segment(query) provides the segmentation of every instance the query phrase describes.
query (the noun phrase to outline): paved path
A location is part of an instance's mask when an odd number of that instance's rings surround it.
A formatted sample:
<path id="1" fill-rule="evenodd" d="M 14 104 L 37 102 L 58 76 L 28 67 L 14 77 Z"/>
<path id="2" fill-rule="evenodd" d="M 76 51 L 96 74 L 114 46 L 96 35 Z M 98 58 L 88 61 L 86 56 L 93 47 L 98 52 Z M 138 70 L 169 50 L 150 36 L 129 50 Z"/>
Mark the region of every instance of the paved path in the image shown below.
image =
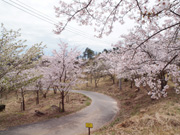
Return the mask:
<path id="1" fill-rule="evenodd" d="M 99 128 L 106 124 L 107 122 L 111 121 L 118 111 L 117 103 L 115 100 L 108 96 L 99 93 L 87 91 L 71 91 L 81 93 L 91 98 L 93 100 L 92 101 L 91 105 L 77 112 L 66 116 L 45 121 L 27 125 L 11 128 L 9 130 L 0 132 L 0 135 L 78 135 L 87 132 L 85 125 L 86 122 L 90 122 L 93 123 L 94 128 L 92 130 L 98 129 Z"/>

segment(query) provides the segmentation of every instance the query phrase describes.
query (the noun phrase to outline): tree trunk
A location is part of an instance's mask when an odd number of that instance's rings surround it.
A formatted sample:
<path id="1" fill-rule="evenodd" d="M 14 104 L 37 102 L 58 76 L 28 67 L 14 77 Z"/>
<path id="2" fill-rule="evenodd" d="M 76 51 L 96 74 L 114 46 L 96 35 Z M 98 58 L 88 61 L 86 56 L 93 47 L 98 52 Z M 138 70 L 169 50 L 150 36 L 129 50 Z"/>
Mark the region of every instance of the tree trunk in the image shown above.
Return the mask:
<path id="1" fill-rule="evenodd" d="M 167 84 L 167 81 L 165 79 L 165 74 L 163 73 L 161 73 L 161 79 L 160 77 L 161 81 L 161 89 L 162 91 Z"/>
<path id="2" fill-rule="evenodd" d="M 43 96 L 45 99 L 47 97 L 47 93 L 44 93 Z"/>
<path id="3" fill-rule="evenodd" d="M 16 92 L 16 99 L 19 99 L 18 92 L 18 90 L 16 90 L 15 94 Z"/>
<path id="4" fill-rule="evenodd" d="M 92 79 L 93 81 L 92 76 L 91 74 L 90 81 L 92 85 Z"/>
<path id="5" fill-rule="evenodd" d="M 22 111 L 25 111 L 25 101 L 23 97 L 22 102 Z"/>
<path id="6" fill-rule="evenodd" d="M 163 80 L 161 80 L 161 89 L 162 91 L 167 84 L 167 81 Z"/>
<path id="7" fill-rule="evenodd" d="M 4 97 L 3 96 L 3 91 L 1 87 L 0 89 L 0 98 Z"/>
<path id="8" fill-rule="evenodd" d="M 119 80 L 119 90 L 122 90 L 122 86 L 121 77 Z"/>
<path id="9" fill-rule="evenodd" d="M 54 94 L 57 94 L 57 87 L 55 85 L 53 88 Z"/>
<path id="10" fill-rule="evenodd" d="M 21 92 L 22 100 L 21 104 L 22 108 L 21 107 L 22 111 L 25 111 L 25 103 L 24 92 L 23 88 L 21 88 Z"/>
<path id="11" fill-rule="evenodd" d="M 115 77 L 112 76 L 112 78 L 111 76 L 113 84 L 115 84 Z"/>
<path id="12" fill-rule="evenodd" d="M 133 86 L 133 81 L 131 80 L 130 88 L 134 87 Z"/>
<path id="13" fill-rule="evenodd" d="M 37 94 L 36 101 L 36 105 L 39 104 L 39 90 L 37 90 L 36 93 Z"/>
<path id="14" fill-rule="evenodd" d="M 62 112 L 65 112 L 64 99 L 65 98 L 64 91 L 62 91 L 61 94 L 61 98 L 62 108 Z"/>
<path id="15" fill-rule="evenodd" d="M 97 88 L 98 87 L 96 78 L 94 81 L 95 83 L 95 88 Z"/>
<path id="16" fill-rule="evenodd" d="M 86 81 L 86 87 L 88 87 L 88 76 L 86 79 L 87 83 Z"/>
<path id="17" fill-rule="evenodd" d="M 49 90 L 49 87 L 43 95 L 44 98 L 48 97 L 47 96 L 47 94 Z"/>
<path id="18" fill-rule="evenodd" d="M 54 94 L 57 94 L 57 90 L 55 88 L 54 90 Z"/>
<path id="19" fill-rule="evenodd" d="M 61 112 L 61 101 L 59 101 L 59 112 Z"/>
<path id="20" fill-rule="evenodd" d="M 49 86 L 46 91 L 43 95 L 44 98 L 48 97 L 47 96 L 47 94 L 50 88 L 50 86 Z"/>

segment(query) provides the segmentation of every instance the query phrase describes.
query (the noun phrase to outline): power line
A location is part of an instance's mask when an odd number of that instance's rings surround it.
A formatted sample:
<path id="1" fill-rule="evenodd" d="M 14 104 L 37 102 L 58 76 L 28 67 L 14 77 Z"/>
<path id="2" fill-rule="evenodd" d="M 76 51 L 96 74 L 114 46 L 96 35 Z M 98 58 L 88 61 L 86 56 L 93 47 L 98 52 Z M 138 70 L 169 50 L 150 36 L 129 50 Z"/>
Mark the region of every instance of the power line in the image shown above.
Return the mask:
<path id="1" fill-rule="evenodd" d="M 20 3 L 33 10 L 40 13 L 41 15 L 42 13 L 44 17 L 49 17 L 47 18 L 55 19 L 53 18 L 52 17 L 47 15 L 40 11 L 39 11 L 36 9 L 18 0 L 15 1 L 18 1 Z M 12 1 L 13 0 L 11 0 L 11 1 Z"/>
<path id="2" fill-rule="evenodd" d="M 41 18 L 31 13 L 27 12 L 27 11 L 16 6 L 4 0 L 1 0 L 4 2 L 22 11 L 27 13 L 28 14 L 29 14 L 35 17 L 47 22 L 51 24 L 53 23 L 47 21 L 47 20 Z"/>
<path id="3" fill-rule="evenodd" d="M 12 1 L 14 0 L 8 0 L 15 4 L 21 7 L 22 8 L 23 8 L 28 11 L 34 14 L 47 20 L 51 22 L 52 20 L 34 11 L 30 9 L 29 9 L 22 5 L 17 3 L 17 2 Z M 4 1 L 5 0 L 3 0 L 3 1 Z M 53 23 L 52 22 L 52 24 L 53 24 Z"/>
<path id="4" fill-rule="evenodd" d="M 34 8 L 33 8 L 30 6 L 18 0 L 17 1 L 22 4 L 31 9 L 32 12 L 34 12 L 34 13 L 39 15 L 42 16 L 42 13 L 44 17 L 53 22 L 56 23 L 59 21 L 57 20 L 56 20 L 53 18 L 39 11 Z M 82 35 L 80 36 L 86 36 L 84 35 L 90 36 L 86 34 L 85 35 L 84 31 L 79 30 L 68 25 L 66 28 L 67 29 L 71 31 L 75 31 L 79 33 L 80 34 Z M 96 40 L 100 40 L 98 39 L 96 38 Z M 32 11 L 35 10 L 36 12 Z M 9 0 L 11 1 L 13 0 Z M 15 1 L 14 3 L 16 3 Z M 38 12 L 40 13 L 37 13 Z M 50 18 L 52 19 L 49 19 Z"/>
<path id="5" fill-rule="evenodd" d="M 43 15 L 46 19 L 48 16 L 48 20 L 50 17 L 52 22 L 52 20 L 56 23 L 59 21 L 55 19 L 50 16 L 47 15 L 40 11 L 39 11 L 32 7 L 18 0 L 15 0 L 22 4 L 31 9 L 37 11 L 35 12 L 40 12 L 38 13 L 43 14 Z M 85 32 L 78 29 L 72 27 L 68 25 L 69 28 L 75 30 L 79 32 L 82 32 L 83 35 L 84 33 Z M 64 21 L 66 21 L 65 19 Z M 13 0 L 11 0 L 11 1 L 12 1 Z"/>
<path id="6" fill-rule="evenodd" d="M 37 10 L 23 3 L 18 0 L 21 4 L 18 3 L 11 0 L 10 0 L 12 3 L 8 2 L 4 0 L 1 0 L 4 2 L 22 11 L 35 17 L 44 21 L 53 25 L 57 22 L 53 21 L 51 20 L 53 19 L 48 19 L 50 18 L 45 16 L 48 16 L 43 13 L 45 15 L 42 15 L 42 12 L 40 12 Z M 84 33 L 84 31 L 82 35 L 78 30 L 78 33 L 73 30 L 69 28 L 65 29 L 70 32 L 78 35 L 82 37 L 85 37 L 86 38 L 94 41 L 94 39 L 90 38 L 89 36 L 87 37 Z M 31 9 L 29 9 L 25 7 L 29 7 Z M 102 42 L 104 41 L 98 41 L 98 42 Z M 12 4 L 13 2 L 15 4 Z M 23 6 L 24 4 L 26 6 Z M 23 5 L 21 5 L 22 3 Z M 96 40 L 97 42 L 97 38 Z M 106 43 L 104 42 L 106 44 L 108 43 Z M 33 11 L 34 10 L 36 11 Z M 38 12 L 40 13 L 37 13 Z"/>
<path id="7" fill-rule="evenodd" d="M 32 11 L 35 13 L 39 12 L 38 13 L 41 17 L 42 15 L 43 14 L 43 16 L 46 16 L 44 17 L 51 21 L 55 23 L 56 23 L 59 21 L 39 11 L 34 8 L 33 8 L 30 6 L 18 0 L 17 0 L 18 2 L 24 5 L 32 10 L 35 10 L 37 12 Z M 89 33 L 88 35 L 87 34 L 83 33 L 85 32 L 78 29 L 72 27 L 68 25 L 66 28 L 67 29 L 72 32 L 76 31 L 77 32 L 80 34 L 82 35 L 80 36 L 86 36 L 86 34 L 88 36 L 87 39 L 88 37 L 89 39 Z M 100 41 L 101 42 L 106 42 L 107 45 L 107 41 L 103 41 L 98 38 L 95 38 L 95 39 Z M 11 1 L 13 0 L 9 0 Z M 92 38 L 91 40 L 93 40 Z M 50 18 L 52 19 L 49 19 Z"/>

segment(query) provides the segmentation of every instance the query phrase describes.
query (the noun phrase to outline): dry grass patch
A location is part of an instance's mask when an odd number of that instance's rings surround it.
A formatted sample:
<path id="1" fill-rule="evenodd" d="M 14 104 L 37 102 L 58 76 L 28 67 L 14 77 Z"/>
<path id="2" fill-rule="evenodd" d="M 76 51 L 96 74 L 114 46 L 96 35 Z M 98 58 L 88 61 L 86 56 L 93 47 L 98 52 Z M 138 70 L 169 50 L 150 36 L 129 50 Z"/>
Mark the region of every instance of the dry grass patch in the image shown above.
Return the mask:
<path id="1" fill-rule="evenodd" d="M 41 96 L 40 97 L 40 102 L 37 106 L 36 103 L 36 94 L 33 92 L 28 92 L 25 96 L 25 100 L 26 106 L 25 104 L 26 109 L 25 111 L 21 111 L 20 107 L 20 103 L 14 93 L 9 94 L 7 100 L 3 99 L 4 104 L 6 104 L 6 108 L 5 111 L 1 112 L 0 113 L 0 130 L 4 130 L 8 128 L 9 127 L 21 125 L 25 124 L 32 123 L 40 121 L 45 120 L 52 118 L 59 117 L 75 112 L 83 108 L 91 103 L 91 99 L 90 99 L 84 95 L 76 93 L 69 93 L 69 101 L 65 99 L 65 112 L 59 112 L 58 108 L 57 107 L 59 104 L 59 100 L 60 96 L 57 92 L 57 94 L 53 94 L 53 92 L 49 92 L 46 99 Z M 35 110 L 37 110 L 44 113 L 44 115 L 40 116 L 35 115 Z"/>
<path id="2" fill-rule="evenodd" d="M 102 130 L 96 133 L 93 134 L 96 135 L 101 135 L 99 134 L 108 135 L 179 135 L 180 133 L 180 103 L 175 103 L 172 101 L 167 101 L 169 100 L 152 105 L 148 107 L 138 114 L 135 115 L 123 121 L 116 124 L 112 127 L 105 129 L 107 130 Z"/>
<path id="3" fill-rule="evenodd" d="M 122 90 L 120 91 L 117 84 L 112 85 L 112 81 L 107 78 L 103 80 L 101 80 L 101 81 L 98 88 L 94 88 L 94 85 L 90 85 L 86 89 L 86 85 L 80 87 L 85 90 L 90 90 L 103 93 L 108 95 L 111 96 L 117 100 L 119 105 L 120 111 L 118 115 L 116 117 L 113 122 L 106 126 L 105 126 L 92 134 L 95 135 L 180 135 L 180 95 L 175 94 L 175 92 L 171 87 L 168 92 L 168 97 L 157 100 L 152 100 L 147 94 L 146 88 L 141 88 L 139 92 L 137 89 L 133 84 L 133 88 L 130 88 L 130 82 L 122 82 Z"/>

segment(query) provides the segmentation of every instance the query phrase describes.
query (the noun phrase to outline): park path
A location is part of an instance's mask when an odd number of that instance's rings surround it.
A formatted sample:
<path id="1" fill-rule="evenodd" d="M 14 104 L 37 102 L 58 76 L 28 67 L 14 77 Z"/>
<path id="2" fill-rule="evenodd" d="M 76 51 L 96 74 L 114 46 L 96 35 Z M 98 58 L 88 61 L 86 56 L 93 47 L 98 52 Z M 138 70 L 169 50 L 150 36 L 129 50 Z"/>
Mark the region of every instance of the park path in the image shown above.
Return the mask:
<path id="1" fill-rule="evenodd" d="M 92 99 L 92 101 L 91 105 L 75 113 L 58 118 L 56 118 L 40 122 L 11 128 L 9 130 L 5 131 L 0 131 L 0 135 L 79 135 L 87 132 L 85 125 L 86 122 L 91 123 L 93 123 L 93 127 L 92 131 L 96 130 L 96 129 L 100 128 L 106 124 L 114 118 L 118 111 L 117 103 L 115 100 L 108 96 L 96 92 L 86 91 L 82 91 L 72 90 L 72 92 L 75 92 L 83 94 L 87 96 Z"/>

